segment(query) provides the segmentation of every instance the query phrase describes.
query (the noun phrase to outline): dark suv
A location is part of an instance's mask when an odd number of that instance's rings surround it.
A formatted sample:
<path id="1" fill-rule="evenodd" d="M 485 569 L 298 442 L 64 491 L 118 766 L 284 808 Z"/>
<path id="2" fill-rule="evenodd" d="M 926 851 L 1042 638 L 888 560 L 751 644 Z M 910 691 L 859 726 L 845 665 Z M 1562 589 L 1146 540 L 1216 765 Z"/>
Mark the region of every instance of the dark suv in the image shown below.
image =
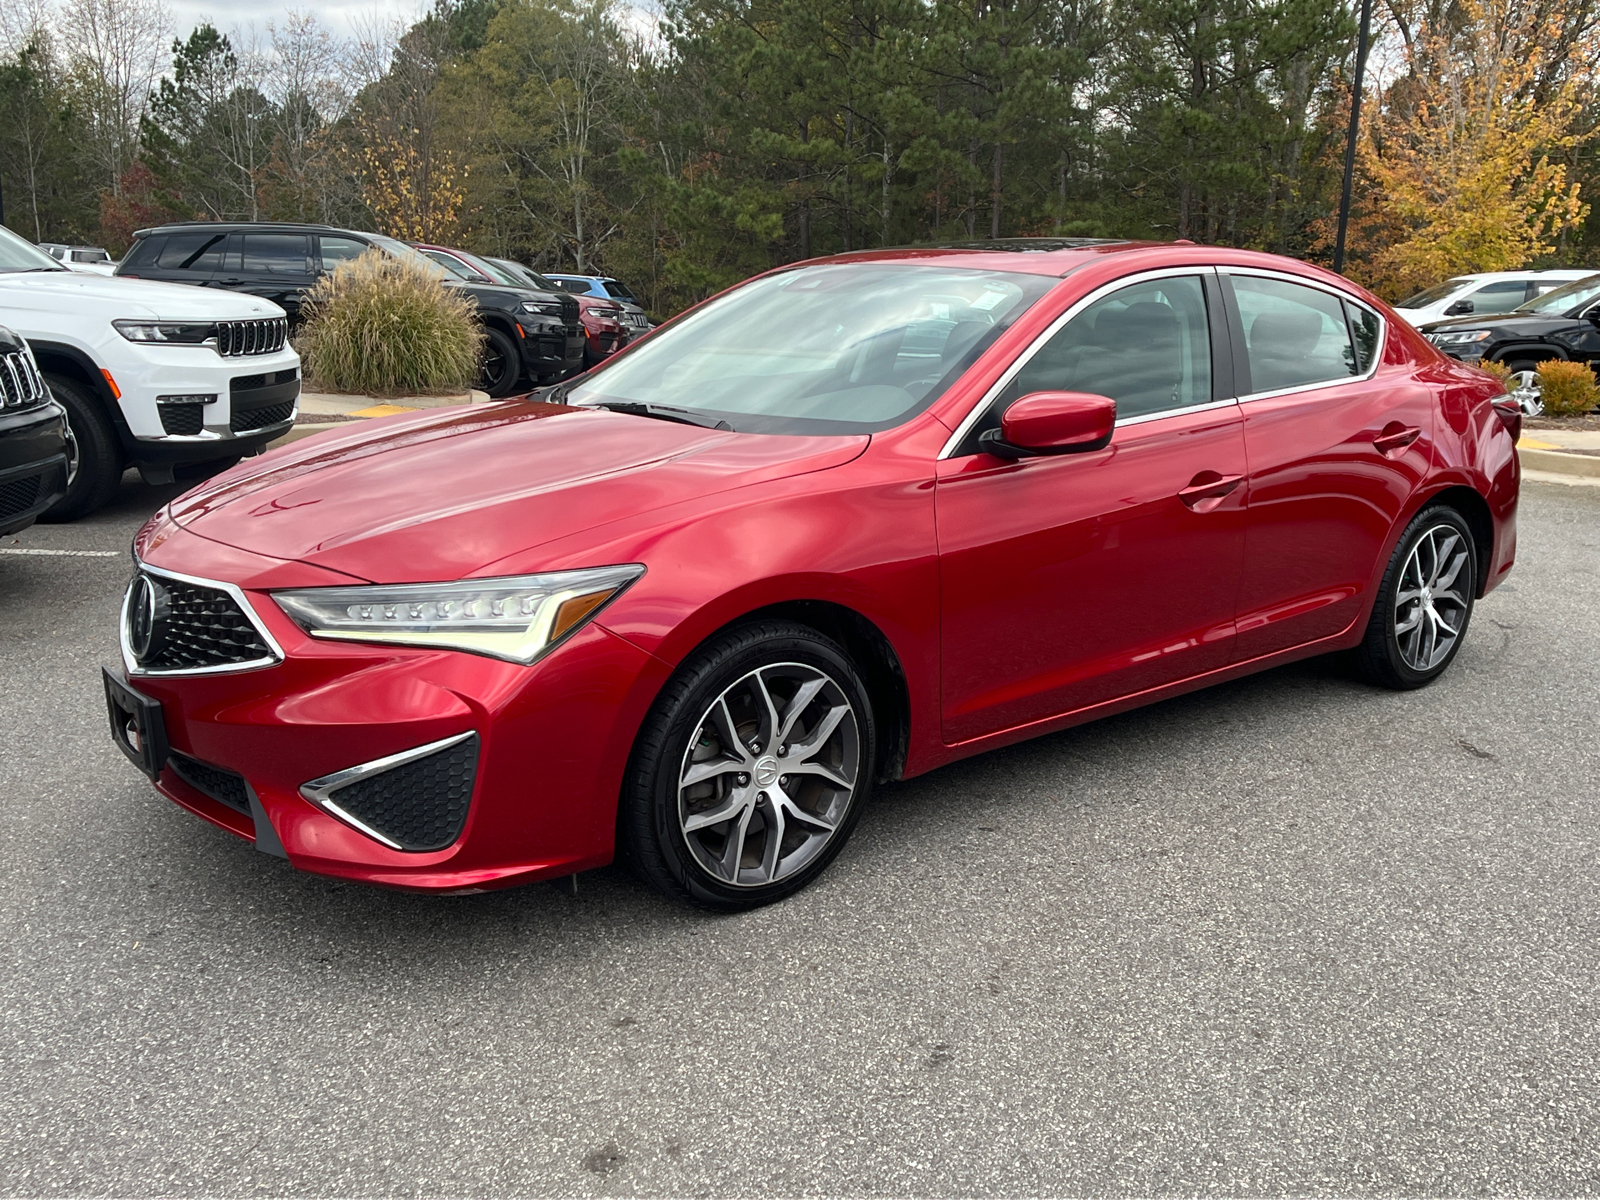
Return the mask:
<path id="1" fill-rule="evenodd" d="M 478 384 L 494 398 L 510 394 L 524 378 L 534 384 L 550 382 L 584 368 L 584 333 L 576 300 L 562 292 L 549 293 L 459 281 L 402 242 L 381 235 L 326 226 L 282 223 L 185 222 L 136 232 L 134 243 L 117 268 L 117 275 L 190 284 L 251 293 L 280 305 L 287 312 L 292 330 L 298 325 L 301 300 L 318 278 L 372 248 L 419 264 L 473 300 L 486 335 L 485 368 Z"/>
<path id="2" fill-rule="evenodd" d="M 13 533 L 32 525 L 38 516 L 62 497 L 68 485 L 69 447 L 64 409 L 56 402 L 25 341 L 11 330 L 0 325 L 0 536 Z"/>
<path id="3" fill-rule="evenodd" d="M 1462 361 L 1474 364 L 1487 361 L 1504 363 L 1513 373 L 1513 394 L 1526 414 L 1535 415 L 1542 411 L 1536 367 L 1541 362 L 1553 359 L 1587 362 L 1593 369 L 1600 370 L 1600 274 L 1595 274 L 1559 287 L 1504 314 L 1456 318 L 1423 324 L 1419 330 L 1436 348 Z"/>

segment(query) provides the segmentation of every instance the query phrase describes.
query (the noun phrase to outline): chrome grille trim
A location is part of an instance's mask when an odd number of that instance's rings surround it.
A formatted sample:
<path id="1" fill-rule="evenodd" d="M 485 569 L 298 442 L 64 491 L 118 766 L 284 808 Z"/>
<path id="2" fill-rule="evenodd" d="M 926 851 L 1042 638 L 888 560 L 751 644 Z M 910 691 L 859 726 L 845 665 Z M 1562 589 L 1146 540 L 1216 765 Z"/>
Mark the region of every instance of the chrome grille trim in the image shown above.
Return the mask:
<path id="1" fill-rule="evenodd" d="M 51 395 L 29 349 L 25 347 L 19 351 L 0 355 L 0 409 L 12 411 L 34 407 L 50 400 Z"/>
<path id="2" fill-rule="evenodd" d="M 227 593 L 256 631 L 268 649 L 268 656 L 247 661 L 192 668 L 150 670 L 141 666 L 133 653 L 130 636 L 129 605 L 133 590 L 131 581 L 123 599 L 119 624 L 120 651 L 129 676 L 148 676 L 207 675 L 258 669 L 276 665 L 284 660 L 284 651 L 256 612 L 242 590 L 234 584 L 151 567 L 134 557 L 135 576 L 140 573 L 176 580 L 196 586 L 219 590 Z"/>
<path id="3" fill-rule="evenodd" d="M 251 356 L 276 352 L 284 347 L 287 341 L 287 322 L 285 318 L 268 318 L 255 320 L 218 322 L 216 340 L 216 351 L 224 357 Z"/>

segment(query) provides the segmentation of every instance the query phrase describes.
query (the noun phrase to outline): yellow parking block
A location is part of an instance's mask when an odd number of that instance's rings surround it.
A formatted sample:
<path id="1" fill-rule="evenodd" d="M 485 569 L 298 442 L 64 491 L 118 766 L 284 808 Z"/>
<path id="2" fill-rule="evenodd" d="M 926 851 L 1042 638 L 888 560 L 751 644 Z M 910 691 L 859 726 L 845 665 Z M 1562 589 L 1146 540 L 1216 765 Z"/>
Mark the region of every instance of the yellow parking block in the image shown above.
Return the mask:
<path id="1" fill-rule="evenodd" d="M 1533 449 L 1544 450 L 1561 450 L 1559 445 L 1538 440 L 1524 435 L 1519 442 L 1520 446 Z"/>
<path id="2" fill-rule="evenodd" d="M 367 418 L 380 417 L 415 411 L 415 408 L 400 405 L 388 404 L 380 404 L 351 412 L 350 416 L 361 418 Z"/>

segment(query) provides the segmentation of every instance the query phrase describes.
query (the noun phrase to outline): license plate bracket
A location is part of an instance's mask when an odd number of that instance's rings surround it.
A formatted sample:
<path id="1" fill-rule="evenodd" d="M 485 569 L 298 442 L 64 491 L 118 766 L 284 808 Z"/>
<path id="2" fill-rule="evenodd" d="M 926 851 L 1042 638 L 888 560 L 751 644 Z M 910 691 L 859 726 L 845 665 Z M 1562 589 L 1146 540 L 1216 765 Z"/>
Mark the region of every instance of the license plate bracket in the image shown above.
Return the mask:
<path id="1" fill-rule="evenodd" d="M 169 749 L 161 703 L 136 691 L 108 669 L 101 668 L 113 740 L 121 751 L 143 772 L 154 781 L 168 758 Z"/>

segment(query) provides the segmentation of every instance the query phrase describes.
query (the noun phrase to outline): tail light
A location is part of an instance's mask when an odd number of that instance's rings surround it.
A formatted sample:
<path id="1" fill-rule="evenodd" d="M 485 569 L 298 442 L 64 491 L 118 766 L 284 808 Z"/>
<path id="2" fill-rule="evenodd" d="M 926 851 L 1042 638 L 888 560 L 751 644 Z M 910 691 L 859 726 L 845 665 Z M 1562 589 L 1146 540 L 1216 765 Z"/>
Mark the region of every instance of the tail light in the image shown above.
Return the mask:
<path id="1" fill-rule="evenodd" d="M 1520 441 L 1522 429 L 1523 413 L 1519 404 L 1507 394 L 1491 400 L 1496 413 L 1512 437 L 1514 443 Z"/>

